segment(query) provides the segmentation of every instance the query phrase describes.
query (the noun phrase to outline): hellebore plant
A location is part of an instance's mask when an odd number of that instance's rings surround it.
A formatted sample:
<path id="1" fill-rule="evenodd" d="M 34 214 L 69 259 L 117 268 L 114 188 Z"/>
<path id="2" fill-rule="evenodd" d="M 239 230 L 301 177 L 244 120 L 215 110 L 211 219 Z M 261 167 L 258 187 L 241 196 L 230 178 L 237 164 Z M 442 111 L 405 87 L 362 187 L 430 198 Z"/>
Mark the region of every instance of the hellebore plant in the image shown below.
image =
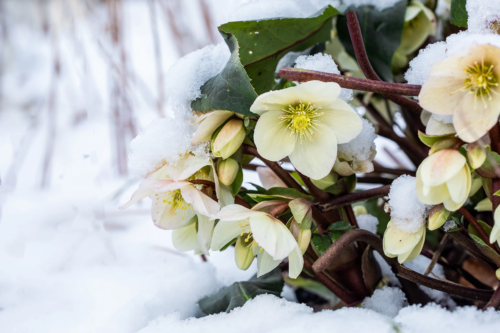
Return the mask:
<path id="1" fill-rule="evenodd" d="M 436 19 L 433 9 L 418 1 L 410 1 L 408 6 L 402 2 L 389 9 L 394 14 L 381 16 L 373 7 L 361 6 L 364 36 L 354 11 L 341 14 L 329 5 L 317 17 L 231 22 L 221 26 L 220 31 L 231 52 L 231 57 L 221 72 L 203 84 L 198 98 L 192 101 L 192 151 L 157 162 L 159 166 L 142 181 L 125 208 L 148 196 L 152 202 L 152 220 L 159 228 L 172 230 L 173 244 L 179 251 L 190 251 L 207 256 L 214 251 L 234 251 L 234 260 L 238 269 L 247 270 L 257 256 L 257 278 L 279 268 L 292 288 L 313 284 L 315 292 L 327 289 L 342 301 L 337 306 L 355 306 L 376 289 L 388 284 L 371 252 L 378 251 L 400 280 L 401 287 L 411 304 L 426 304 L 430 299 L 418 285 L 445 292 L 471 305 L 495 308 L 500 307 L 500 290 L 496 284 L 488 286 L 462 267 L 463 262 L 478 259 L 489 277 L 498 276 L 500 265 L 500 86 L 500 37 L 489 32 L 482 37 L 493 43 L 464 45 L 457 54 L 450 45 L 439 62 L 433 65 L 422 85 L 404 83 L 402 70 L 414 56 L 410 69 L 426 54 L 417 52 L 436 31 Z M 325 54 L 313 57 L 323 62 L 315 68 L 326 71 L 282 67 L 274 69 L 287 52 L 313 52 L 315 45 L 323 46 Z M 389 168 L 376 159 L 375 130 L 378 135 L 394 142 L 408 158 L 404 163 L 388 148 L 384 149 L 398 167 Z M 422 255 L 432 258 L 426 272 L 421 274 L 401 265 Z M 400 39 L 388 44 L 377 38 L 385 26 L 398 27 Z M 427 276 L 436 263 L 443 263 L 447 279 L 439 280 Z M 340 99 L 342 89 L 353 89 L 355 98 L 349 102 Z M 248 182 L 248 172 L 258 172 L 263 187 Z M 362 220 L 378 220 L 378 225 L 365 226 L 355 214 L 374 215 Z M 356 185 L 377 184 L 368 190 Z M 356 59 L 351 59 L 346 50 L 354 53 Z M 336 68 L 323 69 L 332 62 Z M 391 54 L 382 58 L 382 49 Z M 454 35 L 458 40 L 467 34 Z"/>

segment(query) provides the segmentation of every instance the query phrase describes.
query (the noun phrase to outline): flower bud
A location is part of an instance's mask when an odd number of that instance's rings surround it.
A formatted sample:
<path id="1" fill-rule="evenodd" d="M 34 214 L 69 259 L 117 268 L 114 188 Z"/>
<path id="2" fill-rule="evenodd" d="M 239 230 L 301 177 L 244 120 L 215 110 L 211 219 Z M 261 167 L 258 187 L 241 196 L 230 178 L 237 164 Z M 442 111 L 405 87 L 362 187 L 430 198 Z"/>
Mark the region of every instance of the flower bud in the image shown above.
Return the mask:
<path id="1" fill-rule="evenodd" d="M 332 172 L 320 180 L 311 179 L 311 182 L 317 187 L 322 190 L 326 190 L 329 187 L 335 185 L 339 177 L 337 173 L 333 172 Z"/>
<path id="2" fill-rule="evenodd" d="M 232 119 L 226 123 L 218 133 L 216 133 L 212 139 L 212 153 L 217 157 L 221 157 L 224 159 L 226 159 L 235 153 L 241 145 L 246 137 L 246 133 L 245 129 L 243 125 L 243 121 L 239 119 Z"/>
<path id="3" fill-rule="evenodd" d="M 294 220 L 296 219 L 292 219 L 292 221 L 290 225 L 290 230 L 292 234 L 296 240 L 303 255 L 305 253 L 309 245 L 311 239 L 312 233 L 310 229 L 304 229 Z"/>
<path id="4" fill-rule="evenodd" d="M 494 225 L 491 231 L 490 236 L 490 243 L 493 244 L 495 243 L 493 242 L 498 242 L 500 245 L 500 210 L 497 206 L 497 208 L 494 213 Z"/>
<path id="5" fill-rule="evenodd" d="M 353 206 L 353 210 L 356 217 L 358 217 L 360 215 L 364 215 L 368 214 L 368 213 L 367 209 L 363 206 L 361 205 L 357 205 L 359 206 Z"/>
<path id="6" fill-rule="evenodd" d="M 499 281 L 500 279 L 500 269 L 497 269 L 496 272 L 496 276 Z"/>
<path id="7" fill-rule="evenodd" d="M 450 212 L 449 211 L 445 209 L 443 204 L 439 204 L 431 209 L 428 220 L 428 227 L 430 231 L 435 230 L 439 228 L 447 221 L 449 216 L 450 216 Z"/>
<path id="8" fill-rule="evenodd" d="M 467 147 L 467 155 L 471 168 L 475 169 L 479 168 L 483 164 L 486 159 L 487 155 L 485 150 L 476 143 L 470 143 Z"/>
<path id="9" fill-rule="evenodd" d="M 448 149 L 443 149 L 429 156 L 422 162 L 417 171 L 416 187 L 418 198 L 424 204 L 435 205 L 443 203 L 445 208 L 449 211 L 456 211 L 462 206 L 470 193 L 471 183 L 471 174 L 465 158 L 461 153 L 456 150 Z"/>
<path id="10" fill-rule="evenodd" d="M 252 245 L 253 239 L 251 238 L 249 239 L 247 235 L 244 234 L 243 236 L 239 236 L 236 243 L 235 248 L 235 261 L 238 268 L 242 270 L 247 270 L 253 262 L 255 256 Z"/>
<path id="11" fill-rule="evenodd" d="M 405 232 L 401 230 L 391 221 L 389 221 L 383 239 L 383 249 L 386 256 L 392 258 L 397 257 L 399 263 L 403 263 L 415 259 L 420 253 L 423 247 L 425 240 L 426 228 L 424 223 L 416 232 L 412 233 Z"/>
<path id="12" fill-rule="evenodd" d="M 228 158 L 228 159 L 220 161 L 218 165 L 218 177 L 221 183 L 227 186 L 231 185 L 235 179 L 239 171 L 239 165 L 237 161 L 231 158 Z"/>

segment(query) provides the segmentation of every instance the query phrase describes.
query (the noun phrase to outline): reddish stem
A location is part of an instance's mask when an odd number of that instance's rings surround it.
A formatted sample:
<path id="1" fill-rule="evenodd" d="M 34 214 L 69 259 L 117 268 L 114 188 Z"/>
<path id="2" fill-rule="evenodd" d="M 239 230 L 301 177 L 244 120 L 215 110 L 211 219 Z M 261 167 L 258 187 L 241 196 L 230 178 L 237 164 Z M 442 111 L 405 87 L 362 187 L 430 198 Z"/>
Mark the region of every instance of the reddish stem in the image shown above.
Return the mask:
<path id="1" fill-rule="evenodd" d="M 461 207 L 458 211 L 471 223 L 478 232 L 479 233 L 482 240 L 491 247 L 492 247 L 492 245 L 489 241 L 489 237 L 486 232 L 477 221 L 465 208 Z"/>
<path id="2" fill-rule="evenodd" d="M 289 202 L 279 205 L 271 210 L 269 214 L 270 215 L 275 218 L 281 216 L 289 207 Z"/>
<path id="3" fill-rule="evenodd" d="M 353 46 L 356 58 L 361 69 L 364 74 L 368 79 L 381 81 L 380 77 L 376 73 L 372 67 L 366 52 L 362 35 L 356 13 L 351 11 L 346 14 L 348 28 Z M 423 108 L 418 103 L 406 97 L 392 94 L 383 94 L 383 96 L 397 104 L 413 112 L 420 114 Z"/>
<path id="4" fill-rule="evenodd" d="M 361 201 L 387 196 L 390 190 L 390 185 L 385 185 L 380 187 L 364 191 L 356 192 L 342 196 L 321 204 L 319 204 L 319 208 L 322 212 L 326 212 L 346 205 Z"/>
<path id="5" fill-rule="evenodd" d="M 396 83 L 358 78 L 335 74 L 321 72 L 294 68 L 285 67 L 280 70 L 277 76 L 280 77 L 284 77 L 289 81 L 295 81 L 304 82 L 313 80 L 317 80 L 325 82 L 333 82 L 337 83 L 344 88 L 378 93 L 383 94 L 393 94 L 414 96 L 418 96 L 422 86 L 400 83 Z"/>

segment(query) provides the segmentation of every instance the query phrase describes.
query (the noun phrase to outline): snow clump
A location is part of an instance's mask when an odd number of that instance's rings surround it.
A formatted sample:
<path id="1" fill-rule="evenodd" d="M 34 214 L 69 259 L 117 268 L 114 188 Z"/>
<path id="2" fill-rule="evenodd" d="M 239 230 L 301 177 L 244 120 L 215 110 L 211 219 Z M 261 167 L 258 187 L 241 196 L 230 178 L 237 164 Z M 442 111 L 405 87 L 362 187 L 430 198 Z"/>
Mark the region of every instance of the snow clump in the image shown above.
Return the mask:
<path id="1" fill-rule="evenodd" d="M 357 215 L 356 219 L 360 228 L 361 229 L 366 230 L 375 234 L 377 230 L 377 227 L 379 223 L 378 219 L 374 216 L 370 214 L 363 214 L 358 216 Z"/>
<path id="2" fill-rule="evenodd" d="M 369 309 L 381 314 L 385 315 L 389 317 L 393 317 L 397 316 L 400 310 L 404 307 L 408 305 L 408 303 L 405 295 L 401 289 L 385 286 L 383 288 L 376 290 L 371 297 L 366 297 L 361 306 L 362 308 Z"/>
<path id="3" fill-rule="evenodd" d="M 339 154 L 348 155 L 352 156 L 354 160 L 361 161 L 365 161 L 370 159 L 376 150 L 375 140 L 377 137 L 374 126 L 367 120 L 363 118 L 361 118 L 363 124 L 363 128 L 359 135 L 355 138 L 347 143 L 338 145 L 338 150 Z"/>

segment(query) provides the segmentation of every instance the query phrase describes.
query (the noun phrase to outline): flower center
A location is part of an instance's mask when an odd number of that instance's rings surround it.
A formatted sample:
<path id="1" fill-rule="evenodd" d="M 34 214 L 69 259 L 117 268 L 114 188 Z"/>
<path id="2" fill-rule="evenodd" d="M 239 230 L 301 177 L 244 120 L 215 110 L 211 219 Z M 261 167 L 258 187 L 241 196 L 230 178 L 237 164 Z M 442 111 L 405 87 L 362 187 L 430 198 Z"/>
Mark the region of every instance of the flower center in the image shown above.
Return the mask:
<path id="1" fill-rule="evenodd" d="M 469 77 L 465 79 L 464 83 L 465 89 L 476 95 L 476 97 L 482 97 L 486 95 L 491 100 L 491 95 L 490 93 L 493 88 L 498 86 L 498 78 L 493 71 L 494 66 L 482 63 L 475 62 L 473 67 L 472 65 L 464 71 L 469 74 Z"/>
<path id="2" fill-rule="evenodd" d="M 242 221 L 238 221 L 239 226 L 242 230 L 240 237 L 244 237 L 245 233 L 246 235 L 247 236 L 243 239 L 246 244 L 251 243 L 250 246 L 253 248 L 257 246 L 258 246 L 258 244 L 253 237 L 253 234 L 250 228 L 250 226 Z M 259 252 L 263 251 L 262 250 L 262 248 L 261 248 Z"/>
<path id="3" fill-rule="evenodd" d="M 305 104 L 300 101 L 298 105 L 289 105 L 287 109 L 282 110 L 287 113 L 278 117 L 282 122 L 286 123 L 288 129 L 298 138 L 300 138 L 301 141 L 305 139 L 312 141 L 317 132 L 319 132 L 317 127 L 321 127 L 320 121 L 322 121 L 320 117 L 325 113 L 317 111 L 322 108 L 314 108 L 314 105 L 310 103 Z"/>
<path id="4" fill-rule="evenodd" d="M 171 206 L 167 213 L 169 217 L 176 215 L 178 210 L 183 211 L 185 212 L 191 205 L 186 202 L 183 198 L 180 189 L 170 191 L 166 193 L 166 197 L 163 201 Z"/>

